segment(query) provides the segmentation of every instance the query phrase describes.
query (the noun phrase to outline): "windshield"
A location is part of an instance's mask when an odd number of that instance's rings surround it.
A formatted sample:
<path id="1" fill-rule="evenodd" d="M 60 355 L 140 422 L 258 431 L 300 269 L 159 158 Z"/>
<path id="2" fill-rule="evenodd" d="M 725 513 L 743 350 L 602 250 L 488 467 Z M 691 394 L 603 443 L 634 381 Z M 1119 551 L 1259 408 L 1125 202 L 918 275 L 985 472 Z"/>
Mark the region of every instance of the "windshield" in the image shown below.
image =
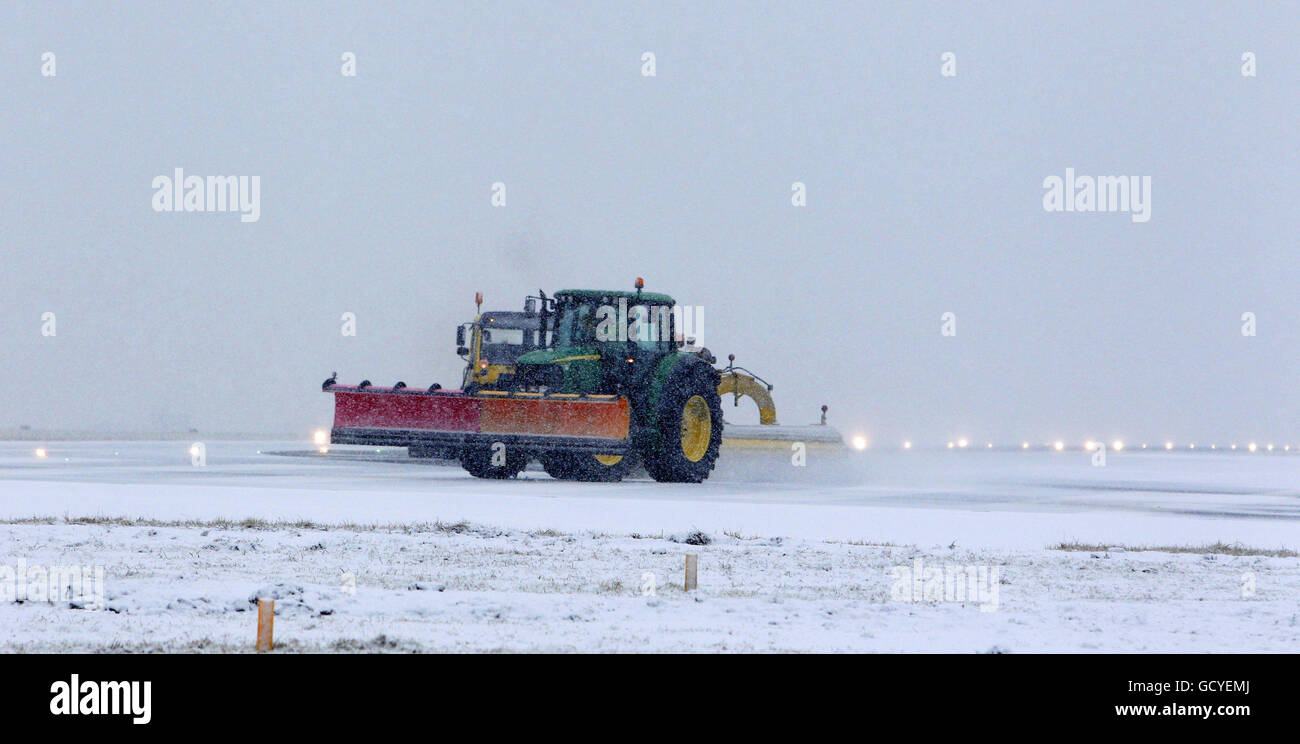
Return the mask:
<path id="1" fill-rule="evenodd" d="M 674 325 L 670 306 L 629 304 L 622 300 L 617 304 L 601 304 L 566 299 L 558 304 L 554 324 L 554 340 L 559 347 L 587 346 L 599 341 L 626 342 L 630 340 L 647 350 L 671 347 Z"/>
<path id="2" fill-rule="evenodd" d="M 568 301 L 559 304 L 556 310 L 554 337 L 556 345 L 561 347 L 580 346 L 590 344 L 596 340 L 597 319 L 594 305 Z"/>
<path id="3" fill-rule="evenodd" d="M 512 364 L 521 354 L 537 349 L 537 331 L 533 329 L 510 328 L 499 326 L 483 330 L 481 342 L 480 355 L 492 363 Z"/>

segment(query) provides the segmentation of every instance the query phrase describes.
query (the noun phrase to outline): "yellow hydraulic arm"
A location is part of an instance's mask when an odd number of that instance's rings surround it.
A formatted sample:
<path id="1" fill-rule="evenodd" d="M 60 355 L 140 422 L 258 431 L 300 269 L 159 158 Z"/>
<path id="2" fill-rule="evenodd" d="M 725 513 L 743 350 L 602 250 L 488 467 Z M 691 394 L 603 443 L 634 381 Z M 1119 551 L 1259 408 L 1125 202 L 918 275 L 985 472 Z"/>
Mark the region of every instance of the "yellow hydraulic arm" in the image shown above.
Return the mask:
<path id="1" fill-rule="evenodd" d="M 732 394 L 736 402 L 743 396 L 751 397 L 758 406 L 761 425 L 777 425 L 777 416 L 774 402 L 770 392 L 770 386 L 765 384 L 755 377 L 738 371 L 730 365 L 725 369 L 721 371 L 721 379 L 718 389 L 720 395 Z"/>

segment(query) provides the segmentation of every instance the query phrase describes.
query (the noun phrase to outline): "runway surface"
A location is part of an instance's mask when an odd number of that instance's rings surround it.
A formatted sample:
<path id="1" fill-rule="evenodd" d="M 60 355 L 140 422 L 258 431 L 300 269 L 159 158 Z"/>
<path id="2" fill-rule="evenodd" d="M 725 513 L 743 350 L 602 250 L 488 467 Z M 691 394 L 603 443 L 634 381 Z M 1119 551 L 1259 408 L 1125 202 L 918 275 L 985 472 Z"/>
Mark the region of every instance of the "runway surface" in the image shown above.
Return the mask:
<path id="1" fill-rule="evenodd" d="M 402 449 L 334 448 L 322 455 L 306 442 L 206 441 L 204 464 L 193 465 L 189 441 L 143 442 L 0 442 L 0 515 L 11 517 L 105 514 L 114 516 L 270 518 L 398 522 L 415 519 L 465 519 L 524 528 L 548 526 L 605 530 L 672 530 L 700 526 L 832 539 L 938 542 L 961 538 L 969 544 L 1036 545 L 1055 539 L 1139 540 L 1178 543 L 1207 539 L 1300 545 L 1300 456 L 1287 453 L 1110 453 L 1105 467 L 1094 467 L 1082 452 L 933 451 L 849 452 L 835 458 L 810 451 L 807 467 L 794 467 L 782 451 L 756 458 L 726 452 L 716 474 L 702 485 L 661 484 L 642 478 L 615 484 L 561 483 L 534 469 L 511 481 L 477 481 L 453 465 L 409 459 Z M 43 459 L 33 455 L 38 445 L 47 451 Z"/>

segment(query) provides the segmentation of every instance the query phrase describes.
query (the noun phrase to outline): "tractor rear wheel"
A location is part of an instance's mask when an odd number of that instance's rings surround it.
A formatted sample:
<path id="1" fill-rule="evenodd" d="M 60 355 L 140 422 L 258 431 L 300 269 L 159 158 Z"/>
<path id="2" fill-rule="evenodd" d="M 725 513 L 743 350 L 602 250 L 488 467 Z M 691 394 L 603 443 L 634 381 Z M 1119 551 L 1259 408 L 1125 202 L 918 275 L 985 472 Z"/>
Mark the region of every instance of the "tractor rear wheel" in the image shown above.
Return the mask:
<path id="1" fill-rule="evenodd" d="M 618 482 L 639 465 L 639 457 L 631 453 L 623 455 L 611 454 L 597 454 L 562 452 L 556 452 L 538 456 L 546 473 L 555 479 L 595 482 Z"/>
<path id="2" fill-rule="evenodd" d="M 475 445 L 465 447 L 460 454 L 460 461 L 465 470 L 475 477 L 490 479 L 503 479 L 515 477 L 526 468 L 529 455 L 518 447 L 507 447 L 503 453 L 494 452 L 492 446 Z M 504 459 L 502 464 L 494 464 L 494 456 L 499 463 L 503 454 Z"/>
<path id="3" fill-rule="evenodd" d="M 712 366 L 702 363 L 695 364 L 682 362 L 677 364 L 669 374 L 659 398 L 656 417 L 659 433 L 657 445 L 646 450 L 644 457 L 646 470 L 656 481 L 700 483 L 706 479 L 715 466 L 722 438 L 723 423 L 720 397 L 717 391 L 721 376 Z"/>

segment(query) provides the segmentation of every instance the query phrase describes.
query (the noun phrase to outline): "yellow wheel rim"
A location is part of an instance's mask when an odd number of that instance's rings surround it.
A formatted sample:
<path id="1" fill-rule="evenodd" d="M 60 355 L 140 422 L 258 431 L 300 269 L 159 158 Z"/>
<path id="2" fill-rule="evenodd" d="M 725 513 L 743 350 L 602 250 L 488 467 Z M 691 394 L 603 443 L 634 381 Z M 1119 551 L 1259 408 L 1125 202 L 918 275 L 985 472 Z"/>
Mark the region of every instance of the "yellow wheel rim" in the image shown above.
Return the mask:
<path id="1" fill-rule="evenodd" d="M 623 455 L 605 454 L 598 454 L 593 457 L 602 465 L 607 466 L 613 466 L 618 464 L 623 459 Z"/>
<path id="2" fill-rule="evenodd" d="M 694 395 L 687 400 L 684 406 L 681 427 L 681 445 L 684 456 L 691 462 L 698 462 L 703 458 L 707 451 L 711 436 L 711 414 L 707 403 L 701 395 Z"/>

